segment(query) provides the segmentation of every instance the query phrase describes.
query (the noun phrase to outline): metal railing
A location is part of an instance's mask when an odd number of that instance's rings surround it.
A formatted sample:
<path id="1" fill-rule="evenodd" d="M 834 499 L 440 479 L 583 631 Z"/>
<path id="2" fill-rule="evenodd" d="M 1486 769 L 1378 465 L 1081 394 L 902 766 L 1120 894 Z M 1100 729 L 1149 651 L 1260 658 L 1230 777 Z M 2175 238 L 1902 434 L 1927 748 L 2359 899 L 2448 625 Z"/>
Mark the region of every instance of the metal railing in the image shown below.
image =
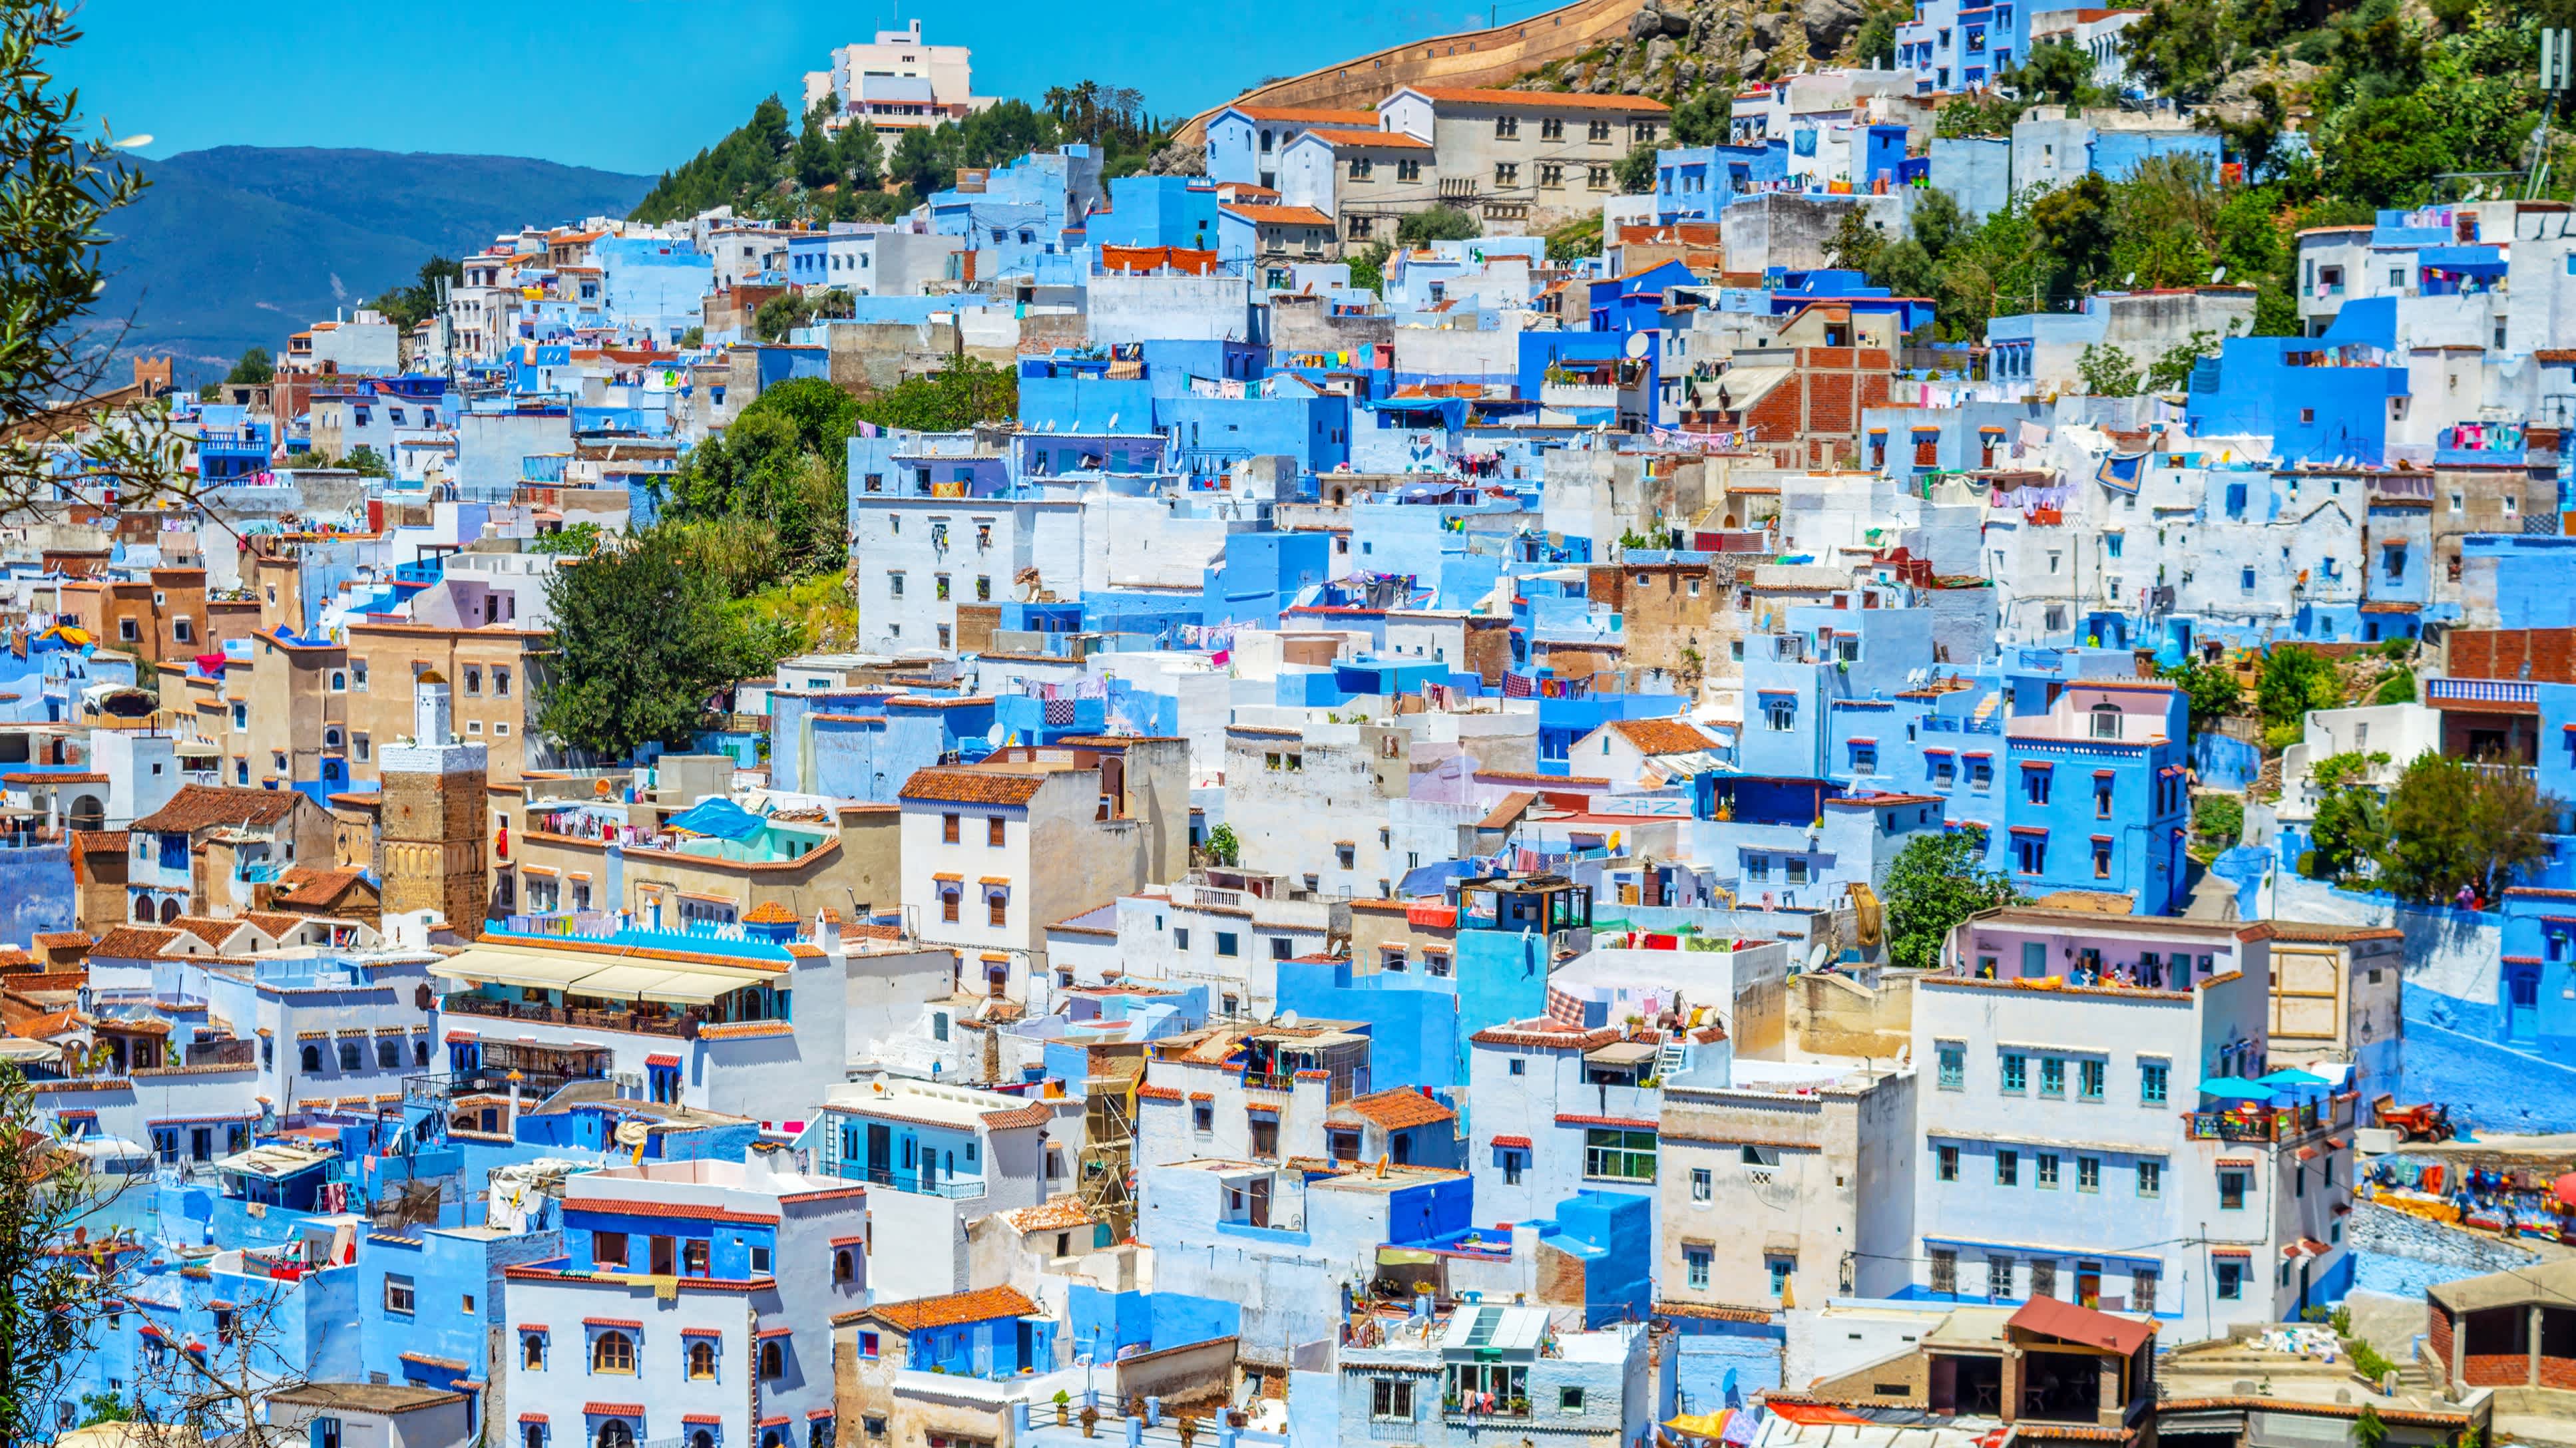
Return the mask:
<path id="1" fill-rule="evenodd" d="M 980 1179 L 961 1180 L 952 1178 L 941 1180 L 928 1180 L 918 1172 L 901 1172 L 888 1168 L 864 1167 L 846 1161 L 838 1164 L 834 1174 L 843 1179 L 861 1181 L 910 1193 L 956 1200 L 980 1199 L 988 1194 L 988 1183 Z"/>

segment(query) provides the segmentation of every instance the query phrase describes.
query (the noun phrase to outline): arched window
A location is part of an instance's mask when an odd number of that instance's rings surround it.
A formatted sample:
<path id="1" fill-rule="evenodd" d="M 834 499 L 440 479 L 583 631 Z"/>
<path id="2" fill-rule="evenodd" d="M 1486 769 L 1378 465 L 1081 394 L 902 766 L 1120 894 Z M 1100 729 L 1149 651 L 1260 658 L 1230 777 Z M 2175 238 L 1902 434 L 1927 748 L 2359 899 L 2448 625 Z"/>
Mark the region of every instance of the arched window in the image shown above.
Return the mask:
<path id="1" fill-rule="evenodd" d="M 342 734 L 340 729 L 336 727 L 327 727 L 324 732 L 324 743 L 327 748 L 339 748 L 342 743 Z"/>
<path id="2" fill-rule="evenodd" d="M 523 1339 L 523 1367 L 528 1370 L 542 1370 L 545 1366 L 545 1338 L 539 1334 L 528 1334 Z"/>
<path id="3" fill-rule="evenodd" d="M 330 691 L 336 693 L 345 692 L 347 685 L 347 677 L 344 671 L 333 671 L 330 676 Z"/>
<path id="4" fill-rule="evenodd" d="M 690 1448 L 713 1448 L 713 1438 L 711 1433 L 704 1429 L 699 1429 L 690 1438 Z"/>
<path id="5" fill-rule="evenodd" d="M 161 924 L 172 924 L 179 917 L 181 906 L 175 898 L 163 899 L 160 909 Z"/>
<path id="6" fill-rule="evenodd" d="M 1260 151 L 1266 154 L 1272 151 L 1274 141 L 1273 132 L 1267 129 L 1260 131 Z"/>
<path id="7" fill-rule="evenodd" d="M 2091 711 L 2091 738 L 2115 740 L 2121 737 L 2121 710 L 2114 704 L 2107 701 L 2094 705 Z"/>
<path id="8" fill-rule="evenodd" d="M 762 1437 L 762 1448 L 785 1448 L 785 1435 L 777 1430 L 773 1429 L 765 1432 Z"/>
<path id="9" fill-rule="evenodd" d="M 635 1448 L 636 1441 L 631 1426 L 622 1420 L 612 1419 L 602 1424 L 597 1435 L 597 1448 Z"/>
<path id="10" fill-rule="evenodd" d="M 309 1043 L 300 1048 L 300 1069 L 307 1074 L 317 1074 L 322 1070 L 320 1046 Z"/>
<path id="11" fill-rule="evenodd" d="M 847 1247 L 835 1251 L 834 1264 L 834 1282 L 839 1283 L 849 1283 L 855 1275 L 853 1254 Z"/>
<path id="12" fill-rule="evenodd" d="M 523 1424 L 523 1448 L 544 1448 L 545 1429 L 544 1425 L 536 1423 Z"/>
<path id="13" fill-rule="evenodd" d="M 783 1352 L 779 1342 L 773 1339 L 761 1343 L 759 1362 L 761 1376 L 765 1378 L 775 1378 L 783 1375 Z"/>
<path id="14" fill-rule="evenodd" d="M 701 1340 L 692 1343 L 688 1352 L 688 1376 L 692 1379 L 712 1379 L 717 1375 L 715 1346 L 712 1342 Z"/>
<path id="15" fill-rule="evenodd" d="M 361 1069 L 361 1055 L 358 1043 L 351 1040 L 341 1040 L 337 1046 L 337 1054 L 339 1069 L 343 1072 L 353 1073 Z"/>
<path id="16" fill-rule="evenodd" d="M 634 1343 L 625 1332 L 603 1332 L 593 1344 L 593 1372 L 631 1374 L 635 1371 Z M 602 1433 L 602 1444 L 607 1443 L 605 1427 Z"/>
<path id="17" fill-rule="evenodd" d="M 149 924 L 153 919 L 153 905 L 148 896 L 137 895 L 134 902 L 133 917 L 137 922 Z"/>
<path id="18" fill-rule="evenodd" d="M 420 1067 L 425 1067 L 429 1064 L 430 1054 L 430 1043 L 426 1037 L 414 1039 L 413 1046 L 414 1065 Z"/>

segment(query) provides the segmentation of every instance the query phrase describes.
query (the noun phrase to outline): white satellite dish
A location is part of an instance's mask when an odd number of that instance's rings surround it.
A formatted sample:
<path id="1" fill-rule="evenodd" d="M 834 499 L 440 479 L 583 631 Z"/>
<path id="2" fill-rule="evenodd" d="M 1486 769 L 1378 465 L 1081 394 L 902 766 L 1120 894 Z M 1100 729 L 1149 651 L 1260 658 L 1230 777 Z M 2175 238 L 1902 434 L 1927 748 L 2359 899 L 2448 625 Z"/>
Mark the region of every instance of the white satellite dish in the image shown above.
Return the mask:
<path id="1" fill-rule="evenodd" d="M 996 722 L 987 731 L 987 743 L 998 749 L 1007 739 L 1007 729 L 1002 723 Z"/>
<path id="2" fill-rule="evenodd" d="M 1643 359 L 1652 348 L 1652 334 L 1642 331 L 1631 333 L 1624 347 L 1625 356 L 1634 359 Z"/>
<path id="3" fill-rule="evenodd" d="M 1278 1019 L 1278 1024 L 1285 1028 L 1295 1028 L 1298 1024 L 1298 1014 L 1292 1010 L 1281 1013 Z"/>

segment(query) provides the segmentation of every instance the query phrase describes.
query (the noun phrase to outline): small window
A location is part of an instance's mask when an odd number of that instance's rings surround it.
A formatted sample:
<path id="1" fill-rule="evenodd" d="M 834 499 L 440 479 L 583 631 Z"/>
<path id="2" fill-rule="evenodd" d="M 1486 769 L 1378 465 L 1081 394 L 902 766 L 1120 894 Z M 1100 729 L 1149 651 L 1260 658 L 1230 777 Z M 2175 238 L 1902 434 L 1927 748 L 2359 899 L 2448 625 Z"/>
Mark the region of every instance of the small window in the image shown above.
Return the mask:
<path id="1" fill-rule="evenodd" d="M 409 1316 L 414 1313 L 416 1300 L 413 1280 L 409 1276 L 389 1275 L 385 1278 L 383 1302 L 385 1311 L 390 1314 Z"/>
<path id="2" fill-rule="evenodd" d="M 596 1373 L 632 1374 L 636 1371 L 633 1339 L 621 1331 L 602 1332 L 593 1345 L 592 1371 Z"/>

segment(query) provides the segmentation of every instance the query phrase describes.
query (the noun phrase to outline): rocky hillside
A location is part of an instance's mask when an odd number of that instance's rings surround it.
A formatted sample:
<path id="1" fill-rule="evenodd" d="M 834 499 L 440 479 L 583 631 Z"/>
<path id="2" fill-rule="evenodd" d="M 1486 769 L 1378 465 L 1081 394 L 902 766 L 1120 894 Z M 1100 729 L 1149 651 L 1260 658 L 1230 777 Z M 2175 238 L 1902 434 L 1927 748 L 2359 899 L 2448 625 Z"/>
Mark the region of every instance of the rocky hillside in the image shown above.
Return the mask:
<path id="1" fill-rule="evenodd" d="M 1683 98 L 1709 87 L 1730 87 L 1794 71 L 1801 66 L 1853 61 L 1875 7 L 1858 0 L 1646 0 L 1628 21 L 1624 35 L 1584 54 L 1550 64 L 1516 83 L 1518 88 Z"/>

